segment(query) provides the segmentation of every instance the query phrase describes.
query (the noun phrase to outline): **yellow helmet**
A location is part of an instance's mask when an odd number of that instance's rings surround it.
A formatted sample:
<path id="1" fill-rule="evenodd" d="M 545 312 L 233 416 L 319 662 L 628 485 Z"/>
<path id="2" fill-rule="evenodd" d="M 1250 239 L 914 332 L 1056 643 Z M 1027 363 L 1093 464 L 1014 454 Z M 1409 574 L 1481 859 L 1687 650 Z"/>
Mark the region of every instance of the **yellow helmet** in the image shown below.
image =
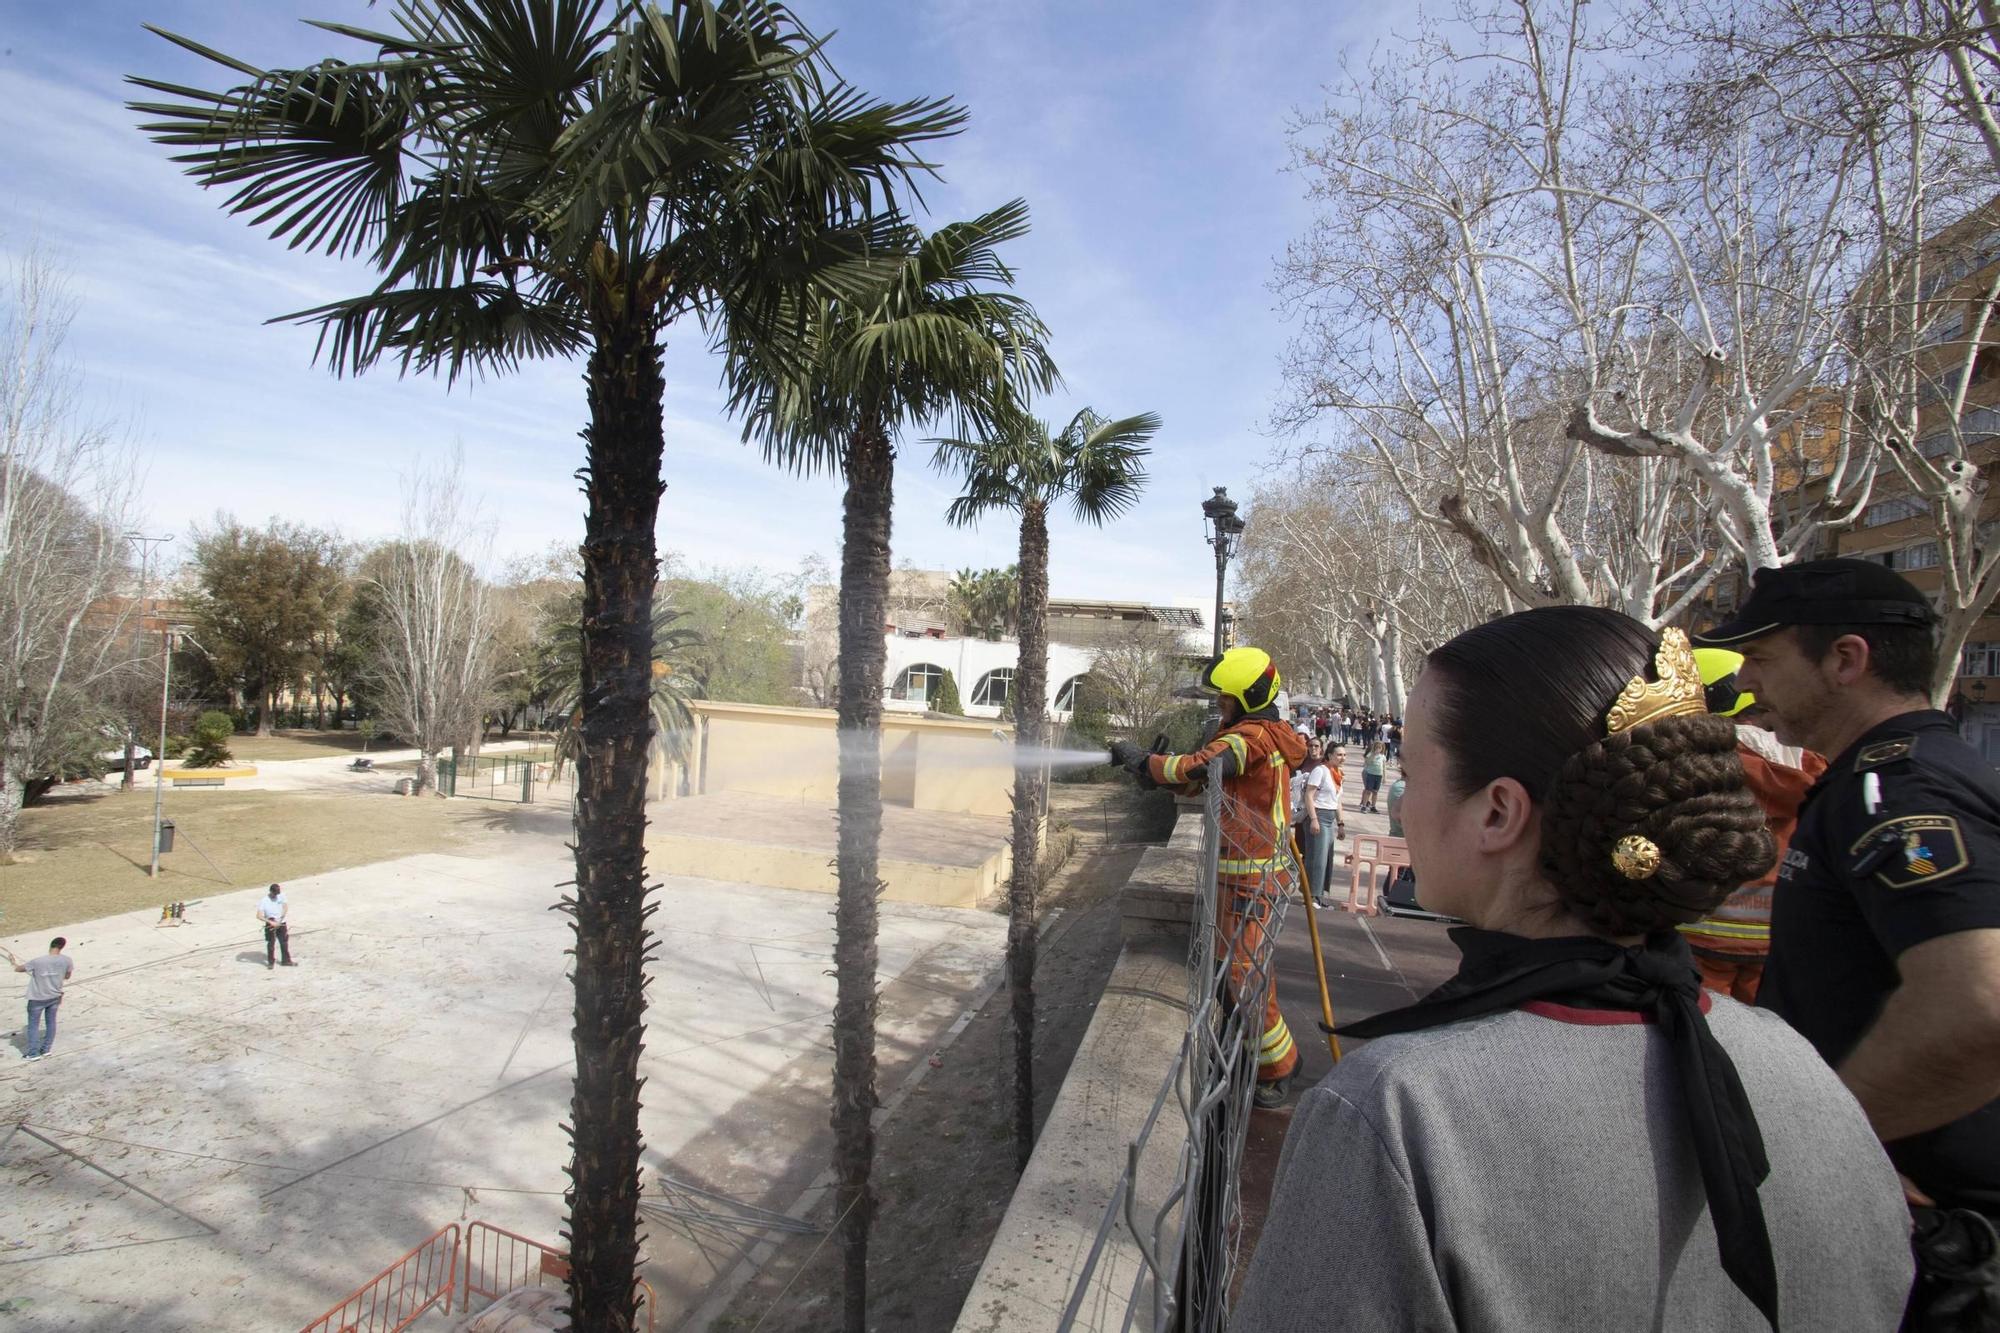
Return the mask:
<path id="1" fill-rule="evenodd" d="M 1693 654 L 1705 691 L 1707 710 L 1714 716 L 1733 717 L 1756 702 L 1753 695 L 1740 690 L 1737 681 L 1737 673 L 1744 660 L 1743 654 L 1719 648 L 1696 648 Z"/>
<path id="2" fill-rule="evenodd" d="M 1202 684 L 1207 688 L 1236 699 L 1248 713 L 1254 713 L 1270 705 L 1275 699 L 1280 686 L 1280 677 L 1270 656 L 1260 649 L 1244 646 L 1230 649 L 1218 658 L 1212 659 L 1202 676 Z"/>

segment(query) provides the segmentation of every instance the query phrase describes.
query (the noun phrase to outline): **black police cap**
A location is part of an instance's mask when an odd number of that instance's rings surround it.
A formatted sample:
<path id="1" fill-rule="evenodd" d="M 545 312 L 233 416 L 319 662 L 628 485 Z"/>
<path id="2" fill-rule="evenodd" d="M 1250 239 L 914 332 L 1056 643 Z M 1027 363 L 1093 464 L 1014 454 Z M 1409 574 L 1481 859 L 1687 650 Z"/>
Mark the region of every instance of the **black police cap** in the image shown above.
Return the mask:
<path id="1" fill-rule="evenodd" d="M 1853 558 L 1828 558 L 1780 568 L 1756 570 L 1752 593 L 1730 620 L 1691 637 L 1696 646 L 1730 647 L 1772 634 L 1790 626 L 1835 624 L 1932 626 L 1938 618 L 1926 596 L 1907 580 L 1879 562 Z"/>

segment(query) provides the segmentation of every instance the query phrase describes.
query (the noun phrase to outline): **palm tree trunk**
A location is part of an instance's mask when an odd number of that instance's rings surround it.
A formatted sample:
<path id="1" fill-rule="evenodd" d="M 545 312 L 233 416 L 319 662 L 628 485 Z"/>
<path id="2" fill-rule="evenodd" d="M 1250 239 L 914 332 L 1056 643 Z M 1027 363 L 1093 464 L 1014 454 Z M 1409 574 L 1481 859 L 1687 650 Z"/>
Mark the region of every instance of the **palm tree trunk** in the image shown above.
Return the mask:
<path id="1" fill-rule="evenodd" d="M 849 1333 L 866 1333 L 867 1249 L 874 1204 L 870 1186 L 874 1140 L 872 1118 L 876 1105 L 877 936 L 878 854 L 882 819 L 880 738 L 893 481 L 893 449 L 879 424 L 857 433 L 850 443 L 846 463 L 839 625 L 838 891 L 835 952 L 837 995 L 833 1019 L 835 1053 L 832 1122 L 835 1135 L 836 1207 L 844 1258 L 844 1324 Z"/>
<path id="2" fill-rule="evenodd" d="M 663 380 L 660 351 L 653 328 L 641 325 L 601 334 L 586 371 L 591 421 L 585 433 L 588 506 L 584 553 L 581 750 L 576 764 L 575 897 L 564 904 L 574 918 L 574 1077 L 567 1235 L 571 1253 L 570 1328 L 591 1333 L 626 1333 L 634 1327 L 639 1243 L 640 1083 L 638 1068 L 644 1037 L 644 965 L 649 949 L 643 840 L 652 659 L 652 605 L 657 572 L 655 528 L 661 485 Z"/>
<path id="3" fill-rule="evenodd" d="M 1031 1155 L 1035 1136 L 1036 1102 L 1033 1074 L 1036 1013 L 1034 985 L 1037 939 L 1039 835 L 1042 811 L 1046 803 L 1046 771 L 1038 760 L 1017 767 L 1012 819 L 1013 856 L 1009 897 L 1007 968 L 1015 1042 L 1015 1133 L 1017 1170 L 1024 1170 Z M 1047 628 L 1046 624 L 1048 543 L 1044 503 L 1030 500 L 1022 507 L 1019 549 L 1019 654 L 1011 698 L 1019 749 L 1029 757 L 1046 744 Z"/>

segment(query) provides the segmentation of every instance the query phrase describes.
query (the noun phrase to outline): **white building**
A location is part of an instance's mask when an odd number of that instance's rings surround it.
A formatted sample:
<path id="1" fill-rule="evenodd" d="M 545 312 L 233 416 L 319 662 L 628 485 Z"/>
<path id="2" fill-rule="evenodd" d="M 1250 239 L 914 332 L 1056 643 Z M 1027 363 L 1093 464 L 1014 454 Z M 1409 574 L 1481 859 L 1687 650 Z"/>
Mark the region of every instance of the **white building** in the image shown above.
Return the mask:
<path id="1" fill-rule="evenodd" d="M 1019 644 L 1012 640 L 992 641 L 927 633 L 890 632 L 886 637 L 885 710 L 923 713 L 947 671 L 953 675 L 967 717 L 998 718 L 1009 697 L 1018 661 Z M 1057 718 L 1067 718 L 1073 710 L 1076 684 L 1089 669 L 1094 651 L 1063 644 L 1049 644 L 1046 709 Z"/>

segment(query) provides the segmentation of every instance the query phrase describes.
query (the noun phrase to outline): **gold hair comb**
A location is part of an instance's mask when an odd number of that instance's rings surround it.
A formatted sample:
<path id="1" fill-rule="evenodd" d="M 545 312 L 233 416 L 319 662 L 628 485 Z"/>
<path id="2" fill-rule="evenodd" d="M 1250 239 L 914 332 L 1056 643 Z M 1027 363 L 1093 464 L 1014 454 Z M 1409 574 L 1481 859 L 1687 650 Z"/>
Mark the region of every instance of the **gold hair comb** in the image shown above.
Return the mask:
<path id="1" fill-rule="evenodd" d="M 1629 681 L 1611 707 L 1606 722 L 1607 734 L 1615 734 L 1665 717 L 1706 713 L 1705 692 L 1688 638 L 1681 629 L 1664 629 L 1654 661 L 1656 680 L 1649 682 L 1637 675 Z"/>

